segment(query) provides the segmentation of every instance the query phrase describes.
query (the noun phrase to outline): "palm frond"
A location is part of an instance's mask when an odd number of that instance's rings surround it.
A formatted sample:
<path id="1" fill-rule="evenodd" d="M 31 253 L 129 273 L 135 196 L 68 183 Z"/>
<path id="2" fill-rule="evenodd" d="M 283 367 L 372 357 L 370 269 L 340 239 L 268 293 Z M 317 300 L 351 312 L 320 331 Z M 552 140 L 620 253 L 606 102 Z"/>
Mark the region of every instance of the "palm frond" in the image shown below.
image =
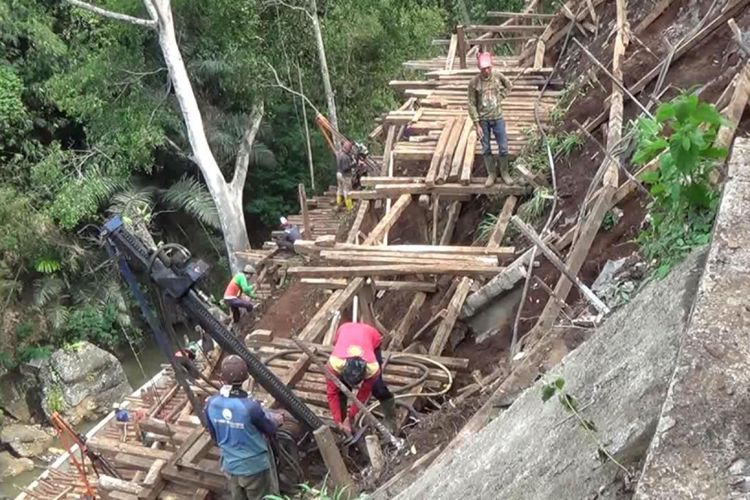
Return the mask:
<path id="1" fill-rule="evenodd" d="M 59 297 L 65 289 L 65 283 L 60 277 L 53 275 L 47 275 L 35 280 L 33 286 L 34 290 L 33 297 L 33 304 L 38 307 L 43 307 L 48 304 L 54 299 Z"/>
<path id="2" fill-rule="evenodd" d="M 70 313 L 69 309 L 60 303 L 56 303 L 45 309 L 45 316 L 51 327 L 55 330 L 60 330 L 66 323 Z"/>
<path id="3" fill-rule="evenodd" d="M 179 181 L 171 185 L 168 189 L 161 191 L 160 195 L 165 203 L 175 209 L 182 210 L 196 218 L 204 224 L 213 228 L 220 228 L 220 224 L 218 215 L 218 211 L 210 194 L 204 186 L 194 178 L 184 175 Z"/>
<path id="4" fill-rule="evenodd" d="M 127 188 L 114 194 L 110 200 L 109 212 L 115 214 L 120 214 L 125 217 L 144 219 L 149 219 L 152 213 L 156 188 L 149 186 L 138 188 L 129 185 Z"/>
<path id="5" fill-rule="evenodd" d="M 266 169 L 269 168 L 275 168 L 277 164 L 275 155 L 266 144 L 256 141 L 252 148 L 250 161 L 251 165 Z"/>

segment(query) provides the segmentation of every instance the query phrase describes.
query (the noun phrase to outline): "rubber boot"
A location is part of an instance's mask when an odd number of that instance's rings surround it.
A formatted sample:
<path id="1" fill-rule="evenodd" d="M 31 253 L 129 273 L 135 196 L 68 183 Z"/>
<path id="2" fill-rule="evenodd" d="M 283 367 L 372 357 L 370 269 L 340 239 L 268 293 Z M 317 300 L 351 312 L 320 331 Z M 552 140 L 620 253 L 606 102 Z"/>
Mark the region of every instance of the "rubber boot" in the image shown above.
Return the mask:
<path id="1" fill-rule="evenodd" d="M 483 156 L 485 168 L 487 172 L 487 179 L 484 186 L 488 187 L 493 186 L 497 178 L 497 172 L 495 159 L 490 155 Z"/>
<path id="2" fill-rule="evenodd" d="M 351 198 L 347 196 L 345 199 L 344 204 L 345 202 L 345 207 L 347 211 L 351 211 L 353 207 L 353 202 Z"/>
<path id="3" fill-rule="evenodd" d="M 514 180 L 510 173 L 509 159 L 507 155 L 497 156 L 497 163 L 499 172 L 502 180 L 504 184 L 510 185 L 514 184 Z"/>
<path id="4" fill-rule="evenodd" d="M 341 195 L 337 193 L 336 198 L 335 211 L 338 212 L 342 209 L 342 205 L 343 199 Z"/>
<path id="5" fill-rule="evenodd" d="M 384 415 L 383 422 L 384 426 L 391 432 L 395 432 L 396 419 L 395 410 L 395 399 L 392 397 L 379 402 Z"/>

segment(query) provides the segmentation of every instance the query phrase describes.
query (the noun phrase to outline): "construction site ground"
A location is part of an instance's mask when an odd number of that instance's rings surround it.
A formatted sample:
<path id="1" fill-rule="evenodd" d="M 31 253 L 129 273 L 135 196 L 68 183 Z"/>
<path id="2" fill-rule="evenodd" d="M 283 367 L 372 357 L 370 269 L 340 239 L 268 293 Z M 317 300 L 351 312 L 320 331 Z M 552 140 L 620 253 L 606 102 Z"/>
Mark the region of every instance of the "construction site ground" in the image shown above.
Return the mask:
<path id="1" fill-rule="evenodd" d="M 382 170 L 376 180 L 354 193 L 358 203 L 351 213 L 332 211 L 331 192 L 308 200 L 302 195 L 301 212 L 293 221 L 305 229 L 306 250 L 295 256 L 278 253 L 271 244 L 261 250 L 248 250 L 245 259 L 256 264 L 274 262 L 268 275 L 279 288 L 267 289 L 257 318 L 244 317 L 234 330 L 243 337 L 259 330 L 272 332 L 258 352 L 281 350 L 295 336 L 324 348 L 331 343 L 326 333 L 333 312 L 339 311 L 344 321 L 352 317 L 353 297 L 359 297 L 359 314 L 368 306 L 389 339 L 407 321 L 404 341 L 394 352 L 413 350 L 450 364 L 455 381 L 449 395 L 420 399 L 422 418 L 404 432 L 411 454 L 397 456 L 380 473 L 357 476 L 368 489 L 374 489 L 431 453 L 431 459 L 469 423 L 465 433 L 476 432 L 489 417 L 486 401 L 501 392 L 502 407 L 595 332 L 563 321 L 524 345 L 524 339 L 552 298 L 540 285 L 530 287 L 518 330 L 526 357 L 510 362 L 512 326 L 505 326 L 479 344 L 458 316 L 465 299 L 490 280 L 490 267 L 472 263 L 471 272 L 446 262 L 438 272 L 394 271 L 395 276 L 375 267 L 391 265 L 391 261 L 373 252 L 382 246 L 437 244 L 436 240 L 448 240 L 446 246 L 485 247 L 475 242 L 477 228 L 487 212 L 500 216 L 508 199 L 515 196 L 511 211 L 529 198 L 533 186 L 495 186 L 492 196 L 484 196 L 481 156 L 468 149 L 474 139 L 458 96 L 470 73 L 479 44 L 471 45 L 459 30 L 451 36 L 448 55 L 405 63 L 406 67 L 419 70 L 412 82 L 391 82 L 404 95 L 405 107 L 383 115 L 371 137 L 383 143 L 385 153 L 376 159 Z M 613 93 L 613 82 L 564 34 L 573 23 L 572 36 L 581 41 L 605 67 L 612 68 L 613 41 L 620 35 L 630 37 L 621 69 L 625 88 L 633 88 L 663 60 L 697 26 L 706 26 L 730 8 L 738 13 L 732 17 L 743 31 L 750 27 L 749 0 L 720 0 L 712 4 L 687 0 L 633 0 L 627 3 L 628 30 L 617 30 L 617 10 L 623 2 L 570 1 L 558 13 L 532 25 L 539 28 L 526 44 L 516 44 L 513 58 L 499 58 L 496 65 L 524 78 L 515 109 L 507 114 L 512 154 L 519 155 L 527 141 L 521 129 L 535 125 L 531 107 L 545 79 L 554 72 L 554 80 L 542 114 L 545 120 L 558 98 L 570 86 L 581 83 L 580 92 L 560 122 L 561 131 L 577 132 L 579 123 L 604 145 L 607 141 L 605 100 Z M 747 64 L 726 22 L 720 22 L 708 35 L 670 63 L 660 100 L 667 101 L 684 89 L 699 89 L 701 99 L 727 107 L 733 78 Z M 555 159 L 558 219 L 549 233 L 561 238 L 578 224 L 581 208 L 604 156 L 600 146 L 585 137 L 581 146 Z M 584 284 L 591 285 L 607 262 L 638 252 L 636 239 L 646 215 L 647 201 L 637 190 L 617 204 L 623 215 L 610 229 L 599 229 L 578 275 Z M 322 416 L 326 413 L 319 376 L 297 357 L 275 361 L 281 378 L 289 377 L 290 388 L 305 376 L 304 389 L 295 388 Z M 354 250 L 382 262 L 367 269 L 375 269 L 372 286 L 357 277 L 346 276 L 347 268 L 361 263 L 336 261 Z M 501 238 L 493 246 L 514 245 L 513 254 L 501 255 L 495 265 L 504 269 L 533 245 L 523 236 L 501 239 L 507 228 L 496 222 L 495 230 Z M 538 255 L 533 274 L 553 290 L 561 277 L 557 265 Z M 420 301 L 415 290 L 389 289 L 378 293 L 377 279 L 435 285 Z M 623 136 L 641 109 L 624 97 Z M 581 312 L 587 307 L 574 286 L 564 299 L 572 311 Z M 445 315 L 415 343 L 410 338 L 440 313 Z M 656 78 L 635 93 L 640 102 L 647 103 Z M 416 127 L 418 140 L 398 138 L 407 125 Z M 745 136 L 750 127 L 750 117 L 739 121 L 736 134 Z M 185 423 L 185 402 L 171 416 Z M 327 281 L 329 288 L 302 283 L 306 279 Z M 443 375 L 431 370 L 432 387 L 438 387 Z M 604 126 L 590 122 L 605 111 Z M 480 35 L 490 39 L 502 32 L 501 28 Z M 530 1 L 524 12 L 535 12 L 536 2 Z M 540 50 L 539 40 L 556 40 Z M 439 151 L 454 146 L 447 159 Z M 206 444 L 202 456 L 215 457 Z M 179 478 L 179 470 L 171 469 L 171 478 Z M 565 260 L 565 245 L 557 253 Z M 446 78 L 447 84 L 427 80 Z M 390 152 L 396 160 L 388 168 Z M 199 464 L 197 451 L 190 456 Z M 514 125 L 513 116 L 524 117 Z M 165 455 L 169 467 L 175 462 Z"/>

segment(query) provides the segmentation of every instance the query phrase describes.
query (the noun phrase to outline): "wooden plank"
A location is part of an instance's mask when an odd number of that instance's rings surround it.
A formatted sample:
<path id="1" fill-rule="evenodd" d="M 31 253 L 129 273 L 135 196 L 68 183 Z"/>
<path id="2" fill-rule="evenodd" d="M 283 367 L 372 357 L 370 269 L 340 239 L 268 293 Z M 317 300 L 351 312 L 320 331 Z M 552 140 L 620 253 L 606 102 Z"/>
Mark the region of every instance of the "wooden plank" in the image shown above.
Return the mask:
<path id="1" fill-rule="evenodd" d="M 434 293 L 436 289 L 436 284 L 429 282 L 407 281 L 385 280 L 374 280 L 373 285 L 376 290 L 385 290 L 408 291 Z M 300 283 L 308 285 L 331 289 L 341 289 L 346 288 L 348 281 L 344 279 L 303 278 Z"/>
<path id="2" fill-rule="evenodd" d="M 485 247 L 441 245 L 423 245 L 413 244 L 378 246 L 370 246 L 343 244 L 339 243 L 332 250 L 360 251 L 367 253 L 375 252 L 384 253 L 403 254 L 401 253 L 420 254 L 428 253 L 433 254 L 452 254 L 475 255 L 494 255 L 500 257 L 508 257 L 514 255 L 516 250 L 515 247 L 510 246 L 489 248 Z"/>
<path id="3" fill-rule="evenodd" d="M 504 25 L 500 26 L 496 25 L 470 25 L 465 27 L 466 31 L 490 33 L 536 33 L 544 31 L 546 27 L 544 26 L 530 25 Z"/>
<path id="4" fill-rule="evenodd" d="M 409 192 L 401 195 L 388 213 L 381 219 L 365 240 L 364 245 L 372 245 L 387 237 L 389 231 L 397 221 L 401 214 L 404 212 L 411 202 L 412 198 Z"/>
<path id="5" fill-rule="evenodd" d="M 470 185 L 472 172 L 475 156 L 475 146 L 477 142 L 477 132 L 473 126 L 469 133 L 466 146 L 460 174 L 460 184 L 466 186 Z"/>
<path id="6" fill-rule="evenodd" d="M 440 355 L 444 350 L 467 295 L 473 282 L 471 278 L 464 277 L 460 281 L 452 298 L 446 310 L 446 314 L 437 331 L 428 351 L 430 355 Z"/>
<path id="7" fill-rule="evenodd" d="M 461 184 L 447 184 L 430 186 L 426 184 L 404 184 L 376 185 L 374 189 L 369 191 L 354 191 L 349 194 L 353 199 L 367 199 L 390 198 L 406 194 L 417 195 L 424 194 L 446 196 L 446 197 L 467 195 L 471 196 L 482 195 L 489 195 L 504 196 L 513 195 L 517 196 L 525 194 L 529 188 L 521 186 L 498 183 L 492 186 L 485 186 L 481 184 L 459 185 Z"/>
<path id="8" fill-rule="evenodd" d="M 187 464 L 193 464 L 202 458 L 213 444 L 212 438 L 208 432 L 204 432 L 193 444 L 186 448 L 184 444 L 181 450 L 181 455 L 176 464 L 180 466 Z"/>
<path id="9" fill-rule="evenodd" d="M 445 69 L 450 72 L 453 68 L 456 53 L 458 45 L 458 40 L 455 34 L 450 37 L 449 48 L 446 58 Z"/>
<path id="10" fill-rule="evenodd" d="M 462 120 L 456 120 L 452 128 L 445 150 L 443 154 L 435 181 L 436 183 L 441 184 L 445 183 L 450 172 L 452 160 L 461 135 L 466 125 L 466 119 Z"/>
<path id="11" fill-rule="evenodd" d="M 95 437 L 86 442 L 88 446 L 95 451 L 113 453 L 123 453 L 140 457 L 146 457 L 154 459 L 161 459 L 168 460 L 173 456 L 172 452 L 163 450 L 147 448 L 141 445 L 127 443 L 114 439 L 95 436 Z"/>
<path id="12" fill-rule="evenodd" d="M 733 140 L 734 136 L 750 97 L 750 63 L 746 63 L 738 75 L 730 103 L 722 113 L 725 119 L 725 121 L 718 132 L 714 142 L 714 147 L 725 148 L 729 148 Z"/>
<path id="13" fill-rule="evenodd" d="M 452 239 L 456 224 L 460 215 L 461 207 L 461 202 L 457 201 L 452 201 L 448 210 L 448 217 L 439 243 L 441 247 L 435 246 L 430 247 L 431 252 L 436 248 L 440 248 L 449 245 Z M 476 247 L 449 247 L 452 248 L 464 248 L 473 249 Z"/>
<path id="14" fill-rule="evenodd" d="M 329 471 L 329 475 L 334 487 L 337 491 L 342 493 L 344 498 L 353 498 L 357 496 L 357 492 L 356 485 L 344 462 L 332 432 L 327 426 L 322 426 L 313 432 L 314 437 L 324 462 Z"/>
<path id="15" fill-rule="evenodd" d="M 144 471 L 148 471 L 154 462 L 154 459 L 141 456 L 136 456 L 124 453 L 118 453 L 110 460 L 114 463 L 125 468 L 131 468 Z"/>
<path id="16" fill-rule="evenodd" d="M 286 273 L 303 277 L 354 277 L 387 276 L 422 274 L 442 274 L 465 275 L 492 276 L 501 272 L 505 268 L 493 266 L 480 266 L 449 262 L 441 265 L 428 264 L 408 265 L 386 265 L 331 267 L 316 267 L 312 266 L 298 267 L 290 267 Z M 310 339 L 300 336 L 304 340 Z"/>
<path id="17" fill-rule="evenodd" d="M 325 251 L 321 253 L 321 258 L 330 262 L 341 262 L 345 265 L 357 263 L 384 264 L 392 263 L 396 264 L 400 263 L 407 264 L 425 264 L 455 262 L 470 265 L 480 265 L 493 266 L 498 264 L 497 258 L 493 256 L 478 256 L 455 254 L 408 254 L 404 255 L 372 252 L 374 253 L 339 251 Z"/>
<path id="18" fill-rule="evenodd" d="M 210 473 L 204 471 L 196 467 L 188 466 L 182 466 L 178 469 L 176 465 L 168 465 L 163 468 L 162 473 L 165 478 L 171 481 L 200 488 L 206 488 L 215 493 L 224 493 L 226 490 L 226 478 Z"/>
<path id="19" fill-rule="evenodd" d="M 555 18 L 557 16 L 554 14 L 549 14 L 529 12 L 522 12 L 500 11 L 489 11 L 486 13 L 486 17 L 493 18 L 500 18 L 523 19 L 538 19 L 543 20 L 545 19 L 550 20 Z"/>
<path id="20" fill-rule="evenodd" d="M 310 357 L 303 353 L 290 367 L 288 371 L 280 378 L 281 383 L 288 387 L 292 388 L 303 378 L 310 364 Z M 274 408 L 279 403 L 273 398 L 269 404 L 269 408 Z"/>
<path id="21" fill-rule="evenodd" d="M 544 65 L 545 43 L 540 39 L 538 39 L 536 45 L 535 54 L 534 58 L 533 69 L 541 69 Z"/>
<path id="22" fill-rule="evenodd" d="M 381 175 L 387 175 L 389 164 L 391 160 L 391 152 L 395 143 L 396 133 L 396 129 L 394 125 L 387 125 L 387 132 L 383 155 L 383 160 L 381 168 Z"/>
<path id="23" fill-rule="evenodd" d="M 420 292 L 415 294 L 409 308 L 398 325 L 393 331 L 391 335 L 391 340 L 387 347 L 393 350 L 401 350 L 404 346 L 404 339 L 409 332 L 414 322 L 418 315 L 421 308 L 425 301 L 426 297 L 424 293 Z"/>
<path id="24" fill-rule="evenodd" d="M 326 302 L 316 313 L 299 334 L 298 338 L 308 341 L 314 341 L 322 334 L 328 323 L 329 319 L 329 315 L 332 311 L 341 310 L 349 305 L 358 291 L 364 284 L 364 279 L 357 278 L 352 280 L 344 290 L 339 290 L 333 293 Z M 340 274 L 339 277 L 349 277 L 349 275 L 344 274 Z M 317 276 L 314 272 L 307 275 L 313 277 Z M 306 268 L 310 270 L 315 268 Z M 288 271 L 295 268 L 290 268 Z"/>
<path id="25" fill-rule="evenodd" d="M 143 484 L 150 487 L 155 485 L 160 478 L 161 470 L 166 464 L 166 460 L 156 459 L 149 468 L 147 473 L 143 481 Z"/>
<path id="26" fill-rule="evenodd" d="M 307 198 L 304 184 L 300 183 L 298 186 L 298 191 L 299 201 L 301 209 L 301 213 L 303 220 L 304 237 L 307 239 L 312 239 L 314 238 L 307 205 Z"/>
<path id="27" fill-rule="evenodd" d="M 459 25 L 456 27 L 457 47 L 457 51 L 459 59 L 459 67 L 464 70 L 467 66 L 467 62 L 466 58 L 467 52 L 467 48 L 466 37 L 463 25 Z"/>
<path id="28" fill-rule="evenodd" d="M 425 178 L 425 183 L 428 185 L 433 185 L 438 174 L 438 171 L 446 146 L 456 122 L 456 119 L 451 119 L 446 124 L 442 131 L 434 151 L 431 156 L 431 163 Z"/>
<path id="29" fill-rule="evenodd" d="M 501 212 L 498 216 L 492 233 L 487 244 L 487 247 L 492 248 L 498 248 L 503 238 L 517 201 L 517 198 L 513 196 L 509 196 L 505 201 Z"/>
<path id="30" fill-rule="evenodd" d="M 449 182 L 456 182 L 463 172 L 462 168 L 465 162 L 467 144 L 469 144 L 469 137 L 474 125 L 468 116 L 464 121 L 464 123 L 458 143 L 451 162 L 451 168 L 447 180 Z"/>
<path id="31" fill-rule="evenodd" d="M 359 203 L 358 211 L 350 229 L 346 241 L 348 243 L 356 243 L 356 239 L 360 231 L 361 226 L 368 211 L 370 206 L 370 200 L 361 200 Z"/>

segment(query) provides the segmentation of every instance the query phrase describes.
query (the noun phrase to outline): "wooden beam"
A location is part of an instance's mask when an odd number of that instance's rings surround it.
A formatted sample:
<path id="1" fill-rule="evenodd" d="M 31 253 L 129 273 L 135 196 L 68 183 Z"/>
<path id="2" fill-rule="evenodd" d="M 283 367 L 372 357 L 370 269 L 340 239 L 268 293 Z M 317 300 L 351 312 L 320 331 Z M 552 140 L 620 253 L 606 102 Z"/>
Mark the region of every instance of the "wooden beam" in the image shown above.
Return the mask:
<path id="1" fill-rule="evenodd" d="M 466 127 L 466 120 L 456 120 L 453 127 L 444 152 L 440 162 L 438 173 L 435 180 L 436 183 L 441 184 L 445 183 L 451 170 L 451 165 L 458 143 L 463 132 Z"/>
<path id="2" fill-rule="evenodd" d="M 314 239 L 313 232 L 307 205 L 307 198 L 304 184 L 300 183 L 298 186 L 299 203 L 300 203 L 302 218 L 303 216 L 303 221 L 304 237 L 307 239 Z"/>
<path id="3" fill-rule="evenodd" d="M 389 231 L 397 221 L 400 216 L 410 204 L 412 199 L 411 194 L 407 193 L 400 195 L 398 199 L 386 216 L 381 219 L 365 240 L 364 245 L 372 245 L 380 241 L 387 236 Z"/>
<path id="4" fill-rule="evenodd" d="M 457 45 L 457 50 L 459 58 L 459 67 L 464 70 L 467 66 L 467 59 L 466 61 L 467 50 L 466 37 L 463 25 L 459 25 L 456 27 Z"/>
<path id="5" fill-rule="evenodd" d="M 445 68 L 448 71 L 452 71 L 454 63 L 458 44 L 457 36 L 455 34 L 450 36 L 450 40 L 448 53 L 446 57 Z"/>
<path id="6" fill-rule="evenodd" d="M 405 254 L 381 253 L 374 251 L 372 253 L 364 252 L 338 251 L 334 250 L 321 252 L 321 258 L 327 261 L 334 262 L 343 262 L 343 265 L 353 264 L 357 263 L 362 264 L 397 264 L 401 263 L 406 264 L 425 264 L 440 263 L 452 261 L 468 264 L 493 266 L 498 264 L 498 259 L 494 256 L 485 256 L 454 254 Z"/>
<path id="7" fill-rule="evenodd" d="M 465 31 L 492 33 L 503 33 L 507 32 L 514 33 L 537 33 L 545 30 L 546 26 L 522 25 L 505 25 L 501 26 L 495 25 L 470 25 L 465 27 Z"/>
<path id="8" fill-rule="evenodd" d="M 376 290 L 412 291 L 417 292 L 434 293 L 436 289 L 436 284 L 429 282 L 407 281 L 381 280 L 374 280 L 373 284 Z M 307 285 L 316 286 L 329 289 L 345 289 L 348 283 L 346 279 L 303 278 L 300 283 Z"/>
<path id="9" fill-rule="evenodd" d="M 88 446 L 95 451 L 110 453 L 123 453 L 135 456 L 148 458 L 169 460 L 174 454 L 169 451 L 148 448 L 138 445 L 122 442 L 116 439 L 95 436 L 95 437 L 86 442 Z"/>
<path id="10" fill-rule="evenodd" d="M 468 186 L 471 181 L 471 177 L 475 156 L 475 147 L 477 140 L 477 133 L 473 125 L 467 137 L 467 141 L 464 152 L 464 156 L 462 162 L 462 166 L 460 174 L 460 181 L 461 185 Z"/>
<path id="11" fill-rule="evenodd" d="M 425 177 L 425 184 L 429 186 L 434 185 L 437 177 L 444 153 L 453 129 L 457 122 L 457 119 L 450 119 L 443 128 L 434 151 L 432 154 L 430 166 Z"/>
<path id="12" fill-rule="evenodd" d="M 527 238 L 529 238 L 553 265 L 569 280 L 575 284 L 590 303 L 600 312 L 606 314 L 609 312 L 609 308 L 576 276 L 575 272 L 564 263 L 560 259 L 542 240 L 533 229 L 517 216 L 513 216 L 511 220 Z M 556 293 L 559 297 L 563 296 Z"/>
<path id="13" fill-rule="evenodd" d="M 534 61 L 533 65 L 533 69 L 541 69 L 544 65 L 545 43 L 540 39 L 538 39 L 536 45 Z"/>
<path id="14" fill-rule="evenodd" d="M 554 14 L 548 14 L 529 12 L 521 12 L 499 11 L 489 11 L 486 13 L 486 17 L 493 18 L 500 18 L 523 19 L 531 19 L 552 20 L 557 16 Z"/>
<path id="15" fill-rule="evenodd" d="M 279 377 L 280 382 L 289 388 L 293 388 L 304 376 L 309 366 L 311 361 L 308 355 L 303 353 L 289 368 L 283 376 Z M 278 407 L 278 402 L 272 397 L 268 404 L 270 408 Z"/>
<path id="16" fill-rule="evenodd" d="M 714 147 L 724 148 L 728 149 L 731 144 L 750 97 L 750 63 L 746 63 L 741 70 L 737 78 L 733 93 L 729 104 L 722 114 L 725 120 L 718 132 L 714 142 Z"/>
<path id="17" fill-rule="evenodd" d="M 333 484 L 336 491 L 341 493 L 345 498 L 350 499 L 356 497 L 357 491 L 355 483 L 346 467 L 331 430 L 326 426 L 322 426 L 315 430 L 313 434 L 324 462 L 329 472 L 329 476 Z"/>
<path id="18" fill-rule="evenodd" d="M 383 155 L 383 160 L 380 173 L 384 176 L 388 174 L 388 167 L 391 160 L 391 154 L 393 147 L 395 143 L 396 131 L 396 127 L 393 125 L 387 125 L 387 132 Z"/>
<path id="19" fill-rule="evenodd" d="M 450 172 L 447 178 L 447 182 L 456 182 L 463 173 L 462 169 L 465 162 L 467 144 L 469 144 L 469 138 L 470 134 L 473 129 L 473 124 L 469 118 L 465 118 L 464 122 L 456 149 L 452 158 Z"/>
<path id="20" fill-rule="evenodd" d="M 467 265 L 467 264 L 446 262 L 445 264 L 391 265 L 355 266 L 341 267 L 315 267 L 311 266 L 299 267 L 290 267 L 287 272 L 292 275 L 297 275 L 301 277 L 353 277 L 386 276 L 421 274 L 442 274 L 465 275 L 492 276 L 502 271 L 504 267 Z M 299 335 L 306 341 L 311 339 Z"/>
<path id="21" fill-rule="evenodd" d="M 461 202 L 453 201 L 450 205 L 448 211 L 448 217 L 439 243 L 441 247 L 449 245 L 452 239 L 456 224 L 460 215 L 461 207 Z M 455 248 L 467 248 L 472 249 L 477 247 L 452 247 Z M 430 251 L 435 248 L 441 248 L 439 247 L 432 247 Z"/>
<path id="22" fill-rule="evenodd" d="M 516 196 L 508 196 L 505 201 L 501 212 L 498 216 L 492 233 L 487 244 L 487 248 L 498 248 L 504 236 L 515 206 L 517 201 Z"/>
<path id="23" fill-rule="evenodd" d="M 341 310 L 349 305 L 358 291 L 364 284 L 364 278 L 354 278 L 344 290 L 339 290 L 333 293 L 326 302 L 316 313 L 299 334 L 297 338 L 307 341 L 316 341 L 323 333 L 330 319 L 329 314 L 333 311 Z M 339 276 L 344 277 L 350 276 L 342 272 Z M 316 276 L 315 272 L 307 275 L 310 276 Z M 313 268 L 300 268 L 303 269 L 315 269 Z"/>
<path id="24" fill-rule="evenodd" d="M 397 326 L 393 331 L 391 335 L 391 341 L 387 347 L 397 351 L 402 350 L 404 346 L 404 339 L 409 332 L 414 322 L 418 316 L 420 310 L 425 301 L 426 297 L 424 293 L 420 292 L 415 294 L 409 308 Z"/>
<path id="25" fill-rule="evenodd" d="M 370 200 L 360 200 L 358 210 L 354 220 L 348 234 L 346 242 L 349 243 L 356 243 L 356 239 L 361 227 L 365 217 L 369 209 L 370 205 Z"/>
<path id="26" fill-rule="evenodd" d="M 440 355 L 444 350 L 467 295 L 473 282 L 471 278 L 464 277 L 460 281 L 452 298 L 446 310 L 445 316 L 439 327 L 431 344 L 429 350 L 429 355 Z"/>
<path id="27" fill-rule="evenodd" d="M 462 185 L 458 184 L 446 184 L 431 186 L 424 184 L 406 184 L 376 185 L 374 189 L 370 191 L 354 191 L 349 194 L 353 199 L 368 199 L 391 198 L 405 194 L 418 195 L 423 194 L 438 195 L 447 197 L 454 196 L 469 196 L 486 195 L 507 196 L 512 195 L 519 196 L 524 194 L 528 191 L 528 187 L 513 185 L 506 185 L 499 183 L 488 187 L 481 184 Z"/>

